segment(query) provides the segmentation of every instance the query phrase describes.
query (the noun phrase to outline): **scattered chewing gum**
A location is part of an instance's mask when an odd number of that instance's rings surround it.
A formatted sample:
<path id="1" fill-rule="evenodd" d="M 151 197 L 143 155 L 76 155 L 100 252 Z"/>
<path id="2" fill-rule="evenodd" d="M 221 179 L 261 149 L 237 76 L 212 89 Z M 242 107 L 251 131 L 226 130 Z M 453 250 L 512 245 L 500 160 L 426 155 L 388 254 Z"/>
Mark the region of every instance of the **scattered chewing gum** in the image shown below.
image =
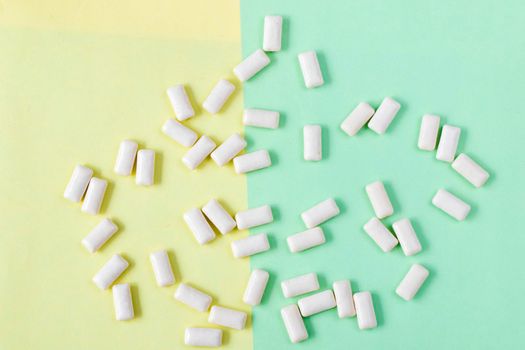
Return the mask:
<path id="1" fill-rule="evenodd" d="M 209 220 L 219 231 L 223 235 L 228 233 L 232 231 L 236 226 L 236 221 L 232 217 L 216 199 L 211 199 L 202 209 L 202 211 Z"/>
<path id="2" fill-rule="evenodd" d="M 399 103 L 390 97 L 385 97 L 381 104 L 376 111 L 368 123 L 368 127 L 375 132 L 380 135 L 384 134 L 395 117 L 401 107 Z"/>
<path id="3" fill-rule="evenodd" d="M 238 212 L 235 216 L 235 221 L 237 222 L 237 226 L 239 230 L 247 229 L 269 223 L 273 221 L 273 216 L 271 207 L 268 205 L 264 205 L 259 207 L 253 208 Z"/>
<path id="4" fill-rule="evenodd" d="M 149 186 L 153 185 L 154 181 L 155 159 L 155 153 L 153 150 L 145 149 L 140 149 L 137 154 L 136 185 Z"/>
<path id="5" fill-rule="evenodd" d="M 458 145 L 461 132 L 461 129 L 457 127 L 449 125 L 444 125 L 443 127 L 436 154 L 436 159 L 447 162 L 451 163 L 454 159 Z"/>
<path id="6" fill-rule="evenodd" d="M 208 310 L 210 305 L 212 301 L 212 297 L 205 293 L 184 283 L 180 283 L 174 295 L 175 299 L 198 311 L 204 312 Z"/>
<path id="7" fill-rule="evenodd" d="M 298 306 L 302 316 L 307 317 L 321 312 L 336 307 L 336 301 L 332 290 L 327 290 L 302 298 L 298 300 Z"/>
<path id="8" fill-rule="evenodd" d="M 215 305 L 211 308 L 208 319 L 209 324 L 210 323 L 226 327 L 235 329 L 240 330 L 244 329 L 246 323 L 247 317 L 247 313 L 240 311 Z"/>
<path id="9" fill-rule="evenodd" d="M 413 264 L 397 288 L 396 293 L 402 298 L 407 301 L 412 300 L 419 290 L 429 275 L 429 271 L 421 265 L 417 264 Z"/>
<path id="10" fill-rule="evenodd" d="M 210 156 L 215 162 L 219 166 L 223 166 L 231 160 L 246 147 L 247 144 L 244 138 L 237 133 L 234 133 L 213 151 Z"/>
<path id="11" fill-rule="evenodd" d="M 114 304 L 115 314 L 116 320 L 123 321 L 130 320 L 134 318 L 134 312 L 131 292 L 129 283 L 125 283 L 123 284 L 117 284 L 112 287 L 112 291 Z"/>
<path id="12" fill-rule="evenodd" d="M 443 189 L 439 189 L 435 195 L 432 199 L 432 204 L 454 218 L 459 221 L 465 220 L 471 209 L 471 206 L 456 196 L 449 192 Z"/>
<path id="13" fill-rule="evenodd" d="M 435 115 L 426 114 L 422 118 L 419 135 L 418 142 L 418 148 L 422 150 L 430 151 L 434 150 L 436 145 L 440 124 L 440 117 Z"/>
<path id="14" fill-rule="evenodd" d="M 131 175 L 132 171 L 135 161 L 138 145 L 135 141 L 129 140 L 125 140 L 120 143 L 116 161 L 114 167 L 114 172 L 119 175 L 123 176 L 127 176 Z"/>
<path id="15" fill-rule="evenodd" d="M 328 220 L 336 216 L 340 213 L 340 210 L 333 198 L 329 198 L 315 205 L 301 214 L 301 217 L 307 228 L 312 228 L 319 225 Z"/>
<path id="16" fill-rule="evenodd" d="M 249 305 L 254 306 L 259 305 L 263 297 L 269 278 L 269 272 L 259 269 L 254 269 L 249 278 L 243 297 L 243 302 Z"/>
<path id="17" fill-rule="evenodd" d="M 194 116 L 195 114 L 194 110 L 191 104 L 183 84 L 178 84 L 167 89 L 167 94 L 171 104 L 176 117 L 179 121 L 183 121 Z"/>
<path id="18" fill-rule="evenodd" d="M 325 243 L 325 237 L 322 228 L 318 227 L 315 227 L 292 235 L 287 238 L 287 242 L 290 252 L 294 253 L 303 251 L 322 244 Z"/>
<path id="19" fill-rule="evenodd" d="M 390 251 L 398 244 L 398 240 L 394 236 L 384 225 L 380 220 L 373 216 L 363 227 L 365 231 L 374 241 L 381 249 L 385 253 Z"/>
<path id="20" fill-rule="evenodd" d="M 261 109 L 245 109 L 243 113 L 243 125 L 248 126 L 271 129 L 277 129 L 279 126 L 280 113 L 276 111 L 267 110 Z"/>
<path id="21" fill-rule="evenodd" d="M 481 187 L 485 184 L 489 177 L 489 173 L 467 155 L 463 153 L 456 158 L 452 164 L 452 168 L 455 170 L 468 181 L 477 188 Z"/>
<path id="22" fill-rule="evenodd" d="M 211 328 L 199 328 L 193 327 L 191 328 L 186 328 L 185 331 L 184 343 L 189 346 L 206 347 L 220 347 L 222 344 L 222 340 L 223 332 L 221 329 Z"/>
<path id="23" fill-rule="evenodd" d="M 251 235 L 247 237 L 233 241 L 231 244 L 232 252 L 235 258 L 242 258 L 256 254 L 266 251 L 270 249 L 270 247 L 266 233 L 259 233 L 261 234 Z"/>
<path id="24" fill-rule="evenodd" d="M 303 129 L 303 151 L 304 159 L 308 161 L 317 161 L 322 160 L 322 131 L 320 125 L 305 125 Z"/>
<path id="25" fill-rule="evenodd" d="M 118 228 L 116 224 L 108 218 L 104 218 L 98 225 L 94 227 L 91 231 L 81 242 L 84 247 L 91 253 L 93 253 L 97 251 L 117 232 Z"/>
<path id="26" fill-rule="evenodd" d="M 284 297 L 288 298 L 307 293 L 314 291 L 319 289 L 319 284 L 318 279 L 316 273 L 308 273 L 288 279 L 281 282 L 281 287 Z"/>
<path id="27" fill-rule="evenodd" d="M 199 244 L 202 245 L 207 243 L 215 238 L 215 234 L 213 230 L 209 224 L 206 220 L 203 214 L 199 208 L 193 208 L 183 213 L 183 218 L 187 225 L 190 230 Z"/>
<path id="28" fill-rule="evenodd" d="M 150 261 L 152 265 L 156 281 L 158 286 L 163 287 L 169 286 L 175 284 L 175 279 L 172 268 L 167 251 L 165 250 L 160 250 L 150 254 Z"/>
<path id="29" fill-rule="evenodd" d="M 281 309 L 281 315 L 290 340 L 293 343 L 297 343 L 307 339 L 308 337 L 308 333 L 304 324 L 304 322 L 298 307 L 295 303 L 290 305 L 286 306 Z"/>
<path id="30" fill-rule="evenodd" d="M 313 88 L 318 87 L 324 84 L 324 80 L 317 56 L 316 51 L 309 51 L 298 54 L 298 58 L 300 66 L 302 72 L 305 85 L 308 88 Z"/>
<path id="31" fill-rule="evenodd" d="M 355 108 L 345 119 L 341 124 L 340 127 L 347 135 L 351 136 L 355 136 L 370 119 L 376 111 L 366 102 L 360 102 Z"/>
<path id="32" fill-rule="evenodd" d="M 198 138 L 198 136 L 196 132 L 189 128 L 174 120 L 170 118 L 165 121 L 162 127 L 162 132 L 176 142 L 185 147 L 190 147 L 194 145 Z"/>
<path id="33" fill-rule="evenodd" d="M 242 82 L 244 82 L 250 79 L 270 63 L 270 59 L 263 50 L 259 49 L 244 59 L 241 63 L 236 66 L 233 71 L 237 78 Z"/>
<path id="34" fill-rule="evenodd" d="M 263 50 L 269 52 L 276 52 L 281 50 L 282 30 L 282 24 L 283 20 L 282 16 L 265 16 L 264 21 L 263 47 Z"/>
<path id="35" fill-rule="evenodd" d="M 267 150 L 259 150 L 251 152 L 235 157 L 233 160 L 235 170 L 237 174 L 241 174 L 265 168 L 271 166 L 272 164 L 270 156 Z"/>
<path id="36" fill-rule="evenodd" d="M 99 179 L 101 178 L 92 177 L 89 183 L 84 200 L 82 204 L 81 211 L 87 213 L 91 215 L 97 215 L 99 212 L 103 201 L 107 186 L 107 180 Z"/>
<path id="37" fill-rule="evenodd" d="M 215 114 L 219 113 L 222 108 L 235 89 L 235 87 L 232 83 L 225 79 L 221 79 L 214 87 L 206 99 L 203 103 L 203 108 L 211 114 Z"/>
<path id="38" fill-rule="evenodd" d="M 129 263 L 121 256 L 116 254 L 109 259 L 97 273 L 92 280 L 98 288 L 103 290 L 109 288 L 128 267 Z"/>
<path id="39" fill-rule="evenodd" d="M 377 218 L 382 219 L 391 215 L 394 213 L 394 210 L 388 195 L 384 186 L 382 182 L 376 181 L 366 186 L 366 192 L 374 210 L 375 214 Z"/>
<path id="40" fill-rule="evenodd" d="M 377 322 L 371 293 L 367 291 L 354 294 L 354 303 L 356 311 L 358 326 L 361 330 L 375 328 L 377 327 Z"/>
<path id="41" fill-rule="evenodd" d="M 342 280 L 334 282 L 332 287 L 336 301 L 338 314 L 339 318 L 353 317 L 356 313 L 353 298 L 351 283 L 349 280 Z"/>
<path id="42" fill-rule="evenodd" d="M 74 169 L 70 179 L 64 192 L 64 198 L 65 198 L 73 202 L 80 202 L 89 184 L 93 174 L 93 170 L 85 166 L 81 165 L 77 165 Z"/>

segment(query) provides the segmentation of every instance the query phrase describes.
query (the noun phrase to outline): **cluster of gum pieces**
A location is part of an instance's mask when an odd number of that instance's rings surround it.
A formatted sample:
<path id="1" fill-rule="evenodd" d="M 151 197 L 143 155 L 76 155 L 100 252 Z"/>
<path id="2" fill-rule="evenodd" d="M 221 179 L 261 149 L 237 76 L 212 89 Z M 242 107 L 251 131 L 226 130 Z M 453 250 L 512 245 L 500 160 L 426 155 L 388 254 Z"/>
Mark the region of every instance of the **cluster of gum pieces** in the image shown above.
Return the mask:
<path id="1" fill-rule="evenodd" d="M 183 85 L 168 87 L 167 94 L 177 119 L 168 119 L 162 127 L 163 133 L 181 145 L 190 148 L 181 160 L 191 170 L 196 169 L 209 155 L 219 167 L 233 161 L 235 172 L 241 174 L 271 166 L 271 157 L 266 149 L 239 155 L 247 145 L 243 137 L 235 132 L 219 146 L 207 135 L 200 136 L 181 122 L 196 115 Z M 350 280 L 333 281 L 332 288 L 305 297 L 281 309 L 281 315 L 291 342 L 296 343 L 309 338 L 303 318 L 337 307 L 339 318 L 356 316 L 359 329 L 376 328 L 377 324 L 371 292 L 367 291 L 353 293 Z M 272 208 L 267 205 L 238 212 L 234 219 L 217 199 L 212 199 L 201 208 L 192 208 L 184 213 L 183 218 L 198 243 L 204 245 L 217 237 L 210 223 L 223 235 L 237 228 L 243 230 L 273 222 Z M 406 256 L 416 255 L 422 249 L 413 226 L 407 217 L 392 223 L 393 233 L 380 221 L 393 214 L 394 210 L 382 181 L 375 181 L 365 188 L 375 214 L 362 228 L 385 253 L 399 244 Z M 326 243 L 321 224 L 339 214 L 340 210 L 334 198 L 328 198 L 302 213 L 301 217 L 307 229 L 288 237 L 287 242 L 290 252 L 297 253 Z M 239 330 L 244 329 L 248 315 L 244 312 L 212 304 L 212 297 L 187 283 L 180 283 L 174 295 L 175 299 L 203 313 L 210 309 L 208 321 L 213 324 Z M 364 125 L 378 134 L 384 134 L 401 107 L 393 98 L 387 96 L 376 110 L 367 103 L 361 101 L 339 126 L 348 136 L 355 136 Z M 114 254 L 92 279 L 101 290 L 112 286 L 116 320 L 129 320 L 135 317 L 129 283 L 113 284 L 130 265 L 120 254 Z M 478 188 L 486 182 L 489 176 L 486 170 L 465 154 L 455 157 L 460 135 L 460 128 L 444 124 L 437 149 L 436 159 L 453 164 L 452 168 Z M 93 171 L 86 166 L 76 165 L 63 197 L 78 203 L 83 199 L 82 211 L 94 215 L 99 213 L 108 181 L 93 176 Z M 233 69 L 234 73 L 241 82 L 247 81 L 271 62 L 266 52 L 281 51 L 282 16 L 265 16 L 263 49 L 258 49 Z M 131 140 L 123 140 L 120 145 L 114 170 L 118 175 L 130 176 L 136 162 L 136 184 L 148 187 L 154 183 L 155 151 L 147 149 L 138 150 L 138 144 Z M 396 289 L 396 293 L 405 300 L 412 300 L 429 275 L 429 271 L 421 264 L 413 264 Z M 434 205 L 459 221 L 464 220 L 470 211 L 470 205 L 444 189 L 439 189 L 431 201 Z M 281 281 L 283 296 L 289 298 L 320 290 L 316 273 L 308 273 Z M 315 50 L 298 54 L 299 62 L 306 88 L 315 88 L 325 84 Z M 110 218 L 104 218 L 81 242 L 90 253 L 96 252 L 117 232 L 118 227 Z M 231 242 L 232 254 L 237 258 L 244 258 L 270 249 L 267 234 L 261 233 Z M 192 327 L 185 330 L 185 345 L 216 347 L 222 344 L 222 328 Z M 167 250 L 161 250 L 149 254 L 157 284 L 163 288 L 176 283 Z M 251 274 L 242 301 L 251 306 L 259 305 L 263 297 L 270 274 L 263 269 L 254 269 Z M 418 142 L 418 149 L 432 151 L 436 148 L 441 119 L 435 115 L 423 115 Z M 305 161 L 322 161 L 321 125 L 305 125 L 303 130 L 304 156 Z M 203 103 L 204 109 L 212 114 L 218 113 L 235 90 L 235 85 L 222 78 L 215 86 Z M 244 109 L 243 125 L 271 129 L 279 128 L 279 112 L 260 109 Z"/>

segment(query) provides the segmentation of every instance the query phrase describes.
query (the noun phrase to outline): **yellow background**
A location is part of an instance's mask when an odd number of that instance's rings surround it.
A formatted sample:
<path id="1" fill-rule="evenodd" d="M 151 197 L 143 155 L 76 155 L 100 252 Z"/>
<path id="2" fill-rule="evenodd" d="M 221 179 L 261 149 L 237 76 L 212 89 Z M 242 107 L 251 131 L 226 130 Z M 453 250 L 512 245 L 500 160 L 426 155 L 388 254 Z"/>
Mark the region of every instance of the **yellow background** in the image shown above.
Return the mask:
<path id="1" fill-rule="evenodd" d="M 177 302 L 171 297 L 176 287 L 162 288 L 156 286 L 147 255 L 157 249 L 169 249 L 175 266 L 176 278 L 209 292 L 217 304 L 249 311 L 240 301 L 249 272 L 249 260 L 234 260 L 228 243 L 247 234 L 235 232 L 203 247 L 199 246 L 183 222 L 181 213 L 194 206 L 201 206 L 216 196 L 233 212 L 246 208 L 246 182 L 244 177 L 235 175 L 231 165 L 221 169 L 208 159 L 195 173 L 182 166 L 181 159 L 186 150 L 162 134 L 159 128 L 173 114 L 164 90 L 172 84 L 186 83 L 195 106 L 200 105 L 219 78 L 232 78 L 231 69 L 241 58 L 238 1 L 147 1 L 84 1 L 57 1 L 18 0 L 2 2 L 0 6 L 0 161 L 3 166 L 0 176 L 0 349 L 174 349 L 182 347 L 185 326 L 207 326 L 207 313 L 200 313 Z M 111 292 L 98 290 L 91 281 L 92 277 L 114 253 L 122 253 L 132 265 L 118 281 L 132 283 L 136 319 L 129 322 L 115 322 Z M 102 214 L 94 217 L 80 212 L 80 205 L 71 203 L 61 197 L 74 167 L 79 162 L 95 169 L 95 175 L 109 180 Z M 148 188 L 135 186 L 134 177 L 118 177 L 112 170 L 119 142 L 127 138 L 138 141 L 141 147 L 156 150 L 156 184 Z M 241 131 L 242 94 L 239 87 L 220 115 L 211 116 L 197 108 L 197 116 L 186 124 L 220 143 L 234 131 Z M 113 217 L 121 229 L 97 254 L 89 255 L 79 242 L 104 216 Z M 226 330 L 226 348 L 251 348 L 251 320 L 244 331 Z"/>

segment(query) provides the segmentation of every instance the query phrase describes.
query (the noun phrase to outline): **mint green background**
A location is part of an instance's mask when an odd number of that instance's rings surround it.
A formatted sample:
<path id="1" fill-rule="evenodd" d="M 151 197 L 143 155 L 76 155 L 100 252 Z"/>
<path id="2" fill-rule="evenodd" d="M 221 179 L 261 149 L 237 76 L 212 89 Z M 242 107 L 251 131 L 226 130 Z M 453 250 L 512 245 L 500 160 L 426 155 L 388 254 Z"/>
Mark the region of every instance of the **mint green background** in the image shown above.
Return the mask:
<path id="1" fill-rule="evenodd" d="M 525 193 L 524 127 L 523 96 L 525 89 L 525 3 L 518 1 L 342 1 L 317 1 L 241 0 L 243 56 L 262 46 L 263 15 L 280 14 L 285 17 L 283 52 L 271 55 L 272 64 L 245 85 L 245 107 L 281 110 L 282 121 L 280 130 L 246 129 L 250 149 L 268 148 L 275 166 L 249 175 L 249 206 L 269 203 L 274 207 L 276 222 L 252 231 L 269 232 L 273 250 L 252 258 L 252 266 L 270 270 L 272 278 L 263 305 L 254 309 L 254 341 L 256 350 L 293 348 L 310 349 L 511 349 L 524 348 L 525 306 L 523 204 Z M 285 300 L 278 285 L 282 279 L 313 271 L 321 276 L 322 289 L 329 288 L 333 280 L 351 278 L 355 290 L 370 290 L 373 294 L 379 327 L 370 331 L 358 331 L 355 318 L 339 320 L 334 309 L 305 319 L 311 338 L 298 345 L 290 345 L 278 309 L 296 300 Z M 405 257 L 399 247 L 387 254 L 383 253 L 360 228 L 373 214 L 363 186 L 377 179 L 383 180 L 393 201 L 396 213 L 386 220 L 387 225 L 404 216 L 411 219 L 423 245 L 423 251 L 415 257 Z M 416 146 L 420 120 L 424 112 L 442 115 L 442 122 L 460 126 L 462 134 L 458 151 L 468 153 L 492 174 L 485 188 L 476 189 L 444 163 L 435 160 L 435 153 L 419 151 Z M 288 252 L 285 237 L 304 229 L 299 213 L 329 196 L 336 197 L 343 214 L 323 225 L 328 243 L 310 251 L 294 255 Z M 352 139 L 340 131 L 339 124 L 358 102 L 367 101 L 376 107 L 384 96 L 392 96 L 402 104 L 401 110 L 385 135 L 379 136 L 366 128 Z M 473 210 L 465 222 L 457 222 L 431 205 L 431 198 L 438 188 L 446 188 L 472 204 Z M 431 275 L 413 302 L 405 302 L 393 292 L 412 263 L 417 262 L 429 267 Z M 319 122 L 324 128 L 324 158 L 319 164 L 302 161 L 302 125 Z M 320 88 L 308 90 L 304 87 L 296 56 L 300 52 L 312 49 L 318 52 L 326 83 Z"/>

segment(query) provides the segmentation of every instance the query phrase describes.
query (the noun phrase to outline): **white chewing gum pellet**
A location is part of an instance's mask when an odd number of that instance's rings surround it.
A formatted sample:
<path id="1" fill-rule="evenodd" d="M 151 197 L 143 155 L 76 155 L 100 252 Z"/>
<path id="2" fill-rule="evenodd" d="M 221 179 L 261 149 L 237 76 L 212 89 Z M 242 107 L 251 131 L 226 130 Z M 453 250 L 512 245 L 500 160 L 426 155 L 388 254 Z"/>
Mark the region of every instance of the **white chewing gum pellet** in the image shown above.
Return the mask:
<path id="1" fill-rule="evenodd" d="M 185 147 L 190 147 L 197 141 L 198 135 L 194 131 L 178 122 L 170 118 L 163 124 L 162 128 L 162 132 L 176 142 Z"/>
<path id="2" fill-rule="evenodd" d="M 333 283 L 333 290 L 337 306 L 337 309 L 339 318 L 353 317 L 356 313 L 354 304 L 352 291 L 351 284 L 349 280 L 341 280 Z"/>
<path id="3" fill-rule="evenodd" d="M 350 136 L 355 136 L 361 129 L 369 120 L 373 115 L 375 111 L 369 104 L 365 102 L 360 102 L 357 106 L 345 119 L 341 124 L 340 127 L 344 132 Z"/>
<path id="4" fill-rule="evenodd" d="M 206 216 L 219 231 L 223 235 L 228 233 L 232 231 L 236 226 L 236 222 L 231 216 L 221 205 L 216 199 L 211 199 L 202 209 L 202 211 Z"/>
<path id="5" fill-rule="evenodd" d="M 247 81 L 270 63 L 270 59 L 262 49 L 258 49 L 246 58 L 239 64 L 233 69 L 233 71 L 237 78 L 242 82 Z"/>
<path id="6" fill-rule="evenodd" d="M 237 174 L 241 174 L 265 168 L 271 166 L 271 159 L 269 154 L 267 150 L 260 150 L 248 153 L 238 156 L 233 159 L 234 167 Z"/>
<path id="7" fill-rule="evenodd" d="M 381 104 L 378 108 L 368 124 L 369 128 L 378 134 L 384 134 L 398 112 L 400 108 L 400 104 L 396 101 L 389 97 L 385 97 Z"/>
<path id="8" fill-rule="evenodd" d="M 155 153 L 153 150 L 145 149 L 140 149 L 137 154 L 136 182 L 137 185 L 145 186 L 149 186 L 153 185 L 154 181 L 155 159 Z"/>
<path id="9" fill-rule="evenodd" d="M 302 298 L 298 300 L 298 306 L 302 316 L 305 317 L 313 315 L 332 308 L 336 307 L 336 302 L 332 290 L 326 290 L 307 297 Z"/>
<path id="10" fill-rule="evenodd" d="M 124 258 L 117 254 L 111 257 L 103 266 L 97 273 L 92 280 L 98 288 L 103 290 L 109 288 L 115 281 L 124 271 L 129 265 L 129 264 Z"/>
<path id="11" fill-rule="evenodd" d="M 212 301 L 212 297 L 207 294 L 188 285 L 184 283 L 180 283 L 174 295 L 175 299 L 199 311 L 203 312 L 207 311 Z"/>
<path id="12" fill-rule="evenodd" d="M 189 228 L 192 232 L 198 243 L 201 245 L 205 244 L 215 238 L 215 234 L 213 230 L 206 220 L 200 209 L 196 208 L 192 208 L 183 214 L 184 220 Z"/>
<path id="13" fill-rule="evenodd" d="M 235 258 L 241 258 L 249 256 L 269 250 L 270 246 L 267 237 L 265 233 L 260 234 L 252 235 L 242 239 L 236 240 L 231 242 L 231 246 L 233 254 Z"/>
<path id="14" fill-rule="evenodd" d="M 179 121 L 183 121 L 195 115 L 195 113 L 184 87 L 185 86 L 181 84 L 180 84 L 167 88 L 167 94 L 172 106 L 174 112 L 176 117 Z"/>
<path id="15" fill-rule="evenodd" d="M 471 210 L 471 206 L 449 192 L 443 189 L 439 189 L 435 195 L 432 200 L 432 204 L 454 218 L 459 221 L 463 221 L 467 216 Z"/>
<path id="16" fill-rule="evenodd" d="M 109 218 L 104 218 L 98 225 L 94 227 L 91 231 L 81 242 L 84 247 L 91 253 L 93 253 L 100 249 L 105 242 L 106 242 L 117 232 L 118 228 Z"/>
<path id="17" fill-rule="evenodd" d="M 413 264 L 397 288 L 396 293 L 402 298 L 407 301 L 412 300 L 419 290 L 429 275 L 429 271 L 421 265 L 417 264 Z"/>
<path id="18" fill-rule="evenodd" d="M 325 243 L 325 237 L 322 228 L 318 227 L 314 227 L 305 231 L 297 233 L 288 237 L 287 242 L 290 252 L 294 253 L 303 251 L 322 244 Z"/>
<path id="19" fill-rule="evenodd" d="M 172 268 L 167 251 L 163 250 L 159 250 L 150 254 L 150 262 L 151 262 L 155 277 L 158 286 L 163 287 L 172 285 L 175 283 L 175 279 Z"/>
<path id="20" fill-rule="evenodd" d="M 316 273 L 308 273 L 303 275 L 302 275 L 282 281 L 281 283 L 281 287 L 284 297 L 288 298 L 307 293 L 314 291 L 319 289 L 319 284 L 318 279 Z"/>
<path id="21" fill-rule="evenodd" d="M 123 140 L 120 144 L 117 157 L 114 168 L 114 172 L 119 175 L 125 176 L 129 176 L 131 173 L 133 168 L 138 147 L 138 145 L 136 142 L 129 140 Z"/>
<path id="22" fill-rule="evenodd" d="M 225 79 L 221 79 L 215 86 L 210 93 L 206 99 L 203 103 L 203 108 L 211 114 L 215 114 L 219 112 L 227 100 L 236 88 L 232 83 Z"/>
<path id="23" fill-rule="evenodd" d="M 219 306 L 213 305 L 208 318 L 208 322 L 214 324 L 235 329 L 242 330 L 245 326 L 247 318 L 247 313 Z"/>
<path id="24" fill-rule="evenodd" d="M 420 252 L 422 248 L 415 231 L 410 221 L 406 218 L 394 222 L 392 226 L 401 247 L 403 251 L 406 256 L 411 256 L 416 254 Z"/>
<path id="25" fill-rule="evenodd" d="M 271 52 L 276 52 L 281 50 L 282 26 L 282 16 L 265 16 L 264 21 L 263 49 L 264 51 Z"/>
<path id="26" fill-rule="evenodd" d="M 422 150 L 431 151 L 435 149 L 440 123 L 440 117 L 435 115 L 426 114 L 422 117 L 419 135 L 418 142 L 418 148 Z"/>
<path id="27" fill-rule="evenodd" d="M 81 209 L 81 211 L 89 214 L 94 215 L 98 214 L 100 210 L 107 186 L 107 181 L 99 178 L 93 177 L 89 182 L 87 190 Z"/>
<path id="28" fill-rule="evenodd" d="M 368 234 L 383 251 L 384 252 L 388 252 L 392 250 L 398 243 L 398 241 L 390 231 L 384 226 L 380 220 L 375 217 L 367 222 L 363 227 L 364 231 Z"/>
<path id="29" fill-rule="evenodd" d="M 366 192 L 376 215 L 380 219 L 382 219 L 389 216 L 393 214 L 394 210 L 390 200 L 384 186 L 382 182 L 376 181 L 366 186 Z"/>
<path id="30" fill-rule="evenodd" d="M 238 229 L 242 230 L 269 223 L 273 221 L 273 217 L 271 207 L 268 205 L 264 205 L 259 207 L 249 209 L 239 212 L 235 216 L 235 220 L 237 224 Z"/>
<path id="31" fill-rule="evenodd" d="M 280 113 L 276 111 L 265 110 L 261 109 L 245 109 L 243 113 L 243 125 L 264 128 L 273 129 L 277 129 L 279 125 Z"/>
<path id="32" fill-rule="evenodd" d="M 262 299 L 266 287 L 269 279 L 269 273 L 266 271 L 258 269 L 252 270 L 249 280 L 243 296 L 243 302 L 249 305 L 254 306 L 259 305 Z"/>
<path id="33" fill-rule="evenodd" d="M 307 339 L 308 335 L 305 325 L 299 310 L 296 304 L 293 304 L 286 306 L 281 309 L 281 315 L 290 340 L 293 343 L 297 343 Z"/>
<path id="34" fill-rule="evenodd" d="M 322 72 L 318 61 L 317 56 L 315 51 L 308 51 L 299 54 L 298 58 L 301 70 L 303 75 L 305 86 L 308 88 L 314 88 L 323 85 L 324 83 Z"/>
<path id="35" fill-rule="evenodd" d="M 247 143 L 243 137 L 236 133 L 234 133 L 212 152 L 210 156 L 215 162 L 219 166 L 223 166 L 231 160 L 246 147 Z"/>
<path id="36" fill-rule="evenodd" d="M 79 202 L 82 198 L 86 190 L 91 179 L 93 174 L 93 170 L 87 167 L 81 165 L 77 165 L 74 170 L 64 192 L 64 198 L 65 198 L 73 202 Z"/>
<path id="37" fill-rule="evenodd" d="M 131 320 L 134 316 L 134 312 L 131 292 L 129 283 L 123 284 L 117 284 L 112 287 L 112 290 L 114 305 L 116 320 L 121 321 Z"/>
<path id="38" fill-rule="evenodd" d="M 222 344 L 222 338 L 223 332 L 221 329 L 209 328 L 185 328 L 185 345 L 191 346 L 210 347 L 220 347 Z"/>
<path id="39" fill-rule="evenodd" d="M 302 213 L 301 217 L 307 228 L 312 228 L 319 225 L 324 222 L 334 217 L 340 213 L 340 211 L 336 203 L 333 198 L 328 198 Z"/>
<path id="40" fill-rule="evenodd" d="M 449 125 L 443 125 L 442 131 L 436 154 L 436 159 L 450 163 L 454 160 L 461 132 L 461 129 L 457 127 Z"/>
<path id="41" fill-rule="evenodd" d="M 353 295 L 356 312 L 358 325 L 359 329 L 368 329 L 377 327 L 377 322 L 373 304 L 372 297 L 370 292 L 360 292 Z"/>
<path id="42" fill-rule="evenodd" d="M 318 161 L 322 159 L 322 133 L 320 125 L 305 125 L 303 129 L 304 146 L 303 149 L 304 155 L 304 159 L 308 161 Z"/>
<path id="43" fill-rule="evenodd" d="M 452 168 L 455 170 L 474 186 L 479 188 L 485 184 L 489 177 L 488 172 L 464 153 L 462 153 L 456 158 L 452 164 Z"/>
<path id="44" fill-rule="evenodd" d="M 182 159 L 183 163 L 191 170 L 193 170 L 198 167 L 215 148 L 216 146 L 215 142 L 205 135 L 202 135 L 199 139 L 187 152 Z"/>

